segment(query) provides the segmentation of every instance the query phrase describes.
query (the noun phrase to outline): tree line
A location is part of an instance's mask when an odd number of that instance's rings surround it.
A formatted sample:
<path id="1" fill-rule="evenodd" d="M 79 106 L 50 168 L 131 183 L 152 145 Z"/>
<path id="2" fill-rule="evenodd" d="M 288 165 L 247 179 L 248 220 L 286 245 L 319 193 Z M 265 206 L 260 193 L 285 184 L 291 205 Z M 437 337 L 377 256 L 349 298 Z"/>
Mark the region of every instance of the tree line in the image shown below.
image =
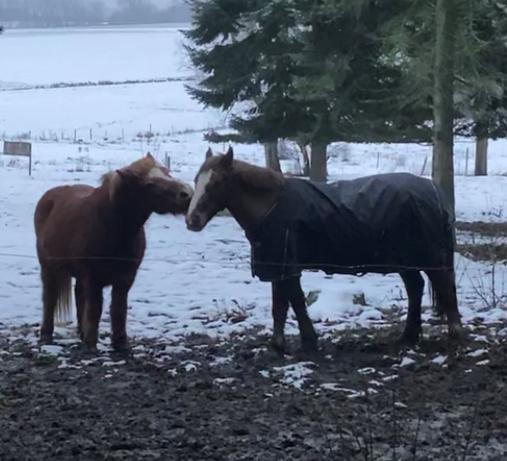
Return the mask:
<path id="1" fill-rule="evenodd" d="M 433 176 L 446 192 L 450 209 L 454 210 L 453 193 L 453 138 L 456 134 L 478 138 L 477 174 L 486 174 L 486 147 L 488 138 L 504 137 L 507 130 L 507 5 L 503 0 L 191 0 L 193 26 L 186 34 L 190 58 L 202 75 L 197 84 L 187 87 L 190 94 L 205 105 L 230 111 L 234 114 L 231 125 L 245 141 L 265 142 L 268 154 L 279 138 L 287 138 L 311 147 L 310 178 L 321 181 L 326 179 L 326 149 L 331 142 L 433 142 Z"/>
<path id="2" fill-rule="evenodd" d="M 114 24 L 175 22 L 184 22 L 189 20 L 190 16 L 188 5 L 182 0 L 164 8 L 159 7 L 149 0 L 119 0 L 114 8 L 111 8 L 111 1 L 107 6 L 104 0 L 0 0 L 0 24 L 9 27 L 51 27 L 108 23 Z"/>

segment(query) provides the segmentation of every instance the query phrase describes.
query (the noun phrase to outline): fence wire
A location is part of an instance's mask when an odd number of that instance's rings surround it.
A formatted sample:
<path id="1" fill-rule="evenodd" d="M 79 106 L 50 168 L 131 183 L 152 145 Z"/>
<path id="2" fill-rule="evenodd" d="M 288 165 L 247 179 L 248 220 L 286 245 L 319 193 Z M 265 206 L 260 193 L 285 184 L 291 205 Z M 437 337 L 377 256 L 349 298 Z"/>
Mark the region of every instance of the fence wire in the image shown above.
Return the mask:
<path id="1" fill-rule="evenodd" d="M 239 260 L 235 262 L 224 260 L 194 259 L 187 259 L 175 260 L 164 258 L 143 257 L 141 261 L 159 262 L 171 264 L 177 264 L 192 263 L 198 265 L 221 265 L 227 267 L 236 268 L 240 265 L 245 264 L 255 264 L 273 267 L 293 267 L 300 268 L 311 267 L 303 270 L 311 270 L 314 266 L 316 271 L 321 268 L 342 270 L 347 271 L 357 271 L 357 274 L 374 273 L 373 268 L 380 270 L 388 270 L 393 273 L 397 272 L 412 271 L 446 271 L 453 270 L 454 266 L 433 266 L 429 267 L 421 266 L 411 266 L 387 264 L 355 265 L 343 265 L 317 262 L 293 263 L 288 262 L 284 263 L 252 260 L 253 261 Z M 72 261 L 82 261 L 137 262 L 140 258 L 99 256 L 91 256 L 89 257 L 77 257 L 73 258 L 65 257 L 49 257 L 48 260 L 65 262 Z M 23 259 L 38 260 L 38 257 L 34 255 L 0 252 L 0 257 L 9 257 Z"/>

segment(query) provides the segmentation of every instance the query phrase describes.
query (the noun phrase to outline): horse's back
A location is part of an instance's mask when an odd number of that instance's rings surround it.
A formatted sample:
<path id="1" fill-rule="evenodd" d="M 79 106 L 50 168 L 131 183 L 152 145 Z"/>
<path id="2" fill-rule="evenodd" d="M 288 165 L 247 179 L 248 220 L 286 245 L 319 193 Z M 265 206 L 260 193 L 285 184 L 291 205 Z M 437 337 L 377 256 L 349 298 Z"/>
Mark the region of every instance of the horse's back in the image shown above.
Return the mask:
<path id="1" fill-rule="evenodd" d="M 87 185 L 68 185 L 53 188 L 45 192 L 37 204 L 34 216 L 34 223 L 36 235 L 37 253 L 41 262 L 46 262 L 55 257 L 67 257 L 79 252 L 84 248 L 86 236 L 89 232 L 88 227 L 92 225 L 92 214 L 95 207 L 93 194 L 96 189 Z"/>
<path id="2" fill-rule="evenodd" d="M 45 224 L 50 219 L 59 219 L 60 215 L 70 211 L 77 210 L 82 205 L 82 200 L 90 196 L 96 188 L 86 185 L 70 185 L 65 186 L 60 186 L 50 189 L 44 193 L 38 202 L 35 210 L 34 221 L 37 236 L 42 232 Z"/>
<path id="3" fill-rule="evenodd" d="M 328 184 L 315 183 L 299 179 L 288 179 L 280 195 L 277 205 L 249 237 L 253 247 L 253 272 L 263 280 L 276 280 L 296 274 L 305 269 L 320 269 L 329 273 L 396 272 L 410 268 L 440 268 L 452 265 L 453 243 L 450 220 L 442 201 L 441 193 L 432 181 L 411 174 L 393 173 L 365 177 Z"/>
<path id="4" fill-rule="evenodd" d="M 339 181 L 328 185 L 315 184 L 315 186 L 329 198 L 337 208 L 350 210 L 354 218 L 370 226 L 374 225 L 384 229 L 392 225 L 399 225 L 402 218 L 399 214 L 409 209 L 425 213 L 425 218 L 430 220 L 442 217 L 443 208 L 442 195 L 434 183 L 428 179 L 408 173 L 387 173 L 362 177 L 356 179 Z"/>
<path id="5" fill-rule="evenodd" d="M 340 181 L 328 186 L 316 186 L 328 199 L 331 204 L 329 211 L 331 216 L 326 221 L 332 230 L 330 240 L 340 251 L 340 258 L 346 255 L 347 264 L 375 268 L 385 267 L 389 271 L 404 267 L 436 267 L 449 265 L 452 259 L 453 243 L 450 218 L 446 210 L 441 192 L 431 180 L 407 173 L 390 173 L 363 177 L 348 181 Z"/>

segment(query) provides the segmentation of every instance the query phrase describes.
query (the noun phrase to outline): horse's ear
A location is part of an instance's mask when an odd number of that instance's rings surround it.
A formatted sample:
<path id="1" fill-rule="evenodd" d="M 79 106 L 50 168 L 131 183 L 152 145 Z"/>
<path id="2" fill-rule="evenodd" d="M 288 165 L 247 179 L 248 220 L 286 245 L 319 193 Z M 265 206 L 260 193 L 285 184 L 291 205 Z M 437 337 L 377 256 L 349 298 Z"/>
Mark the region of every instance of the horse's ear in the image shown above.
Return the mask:
<path id="1" fill-rule="evenodd" d="M 228 167 L 232 166 L 233 156 L 234 158 L 233 150 L 231 146 L 230 146 L 228 150 L 221 160 L 222 164 L 226 167 Z"/>
<path id="2" fill-rule="evenodd" d="M 149 152 L 147 152 L 146 157 L 147 158 L 151 160 L 155 160 L 151 153 Z"/>
<path id="3" fill-rule="evenodd" d="M 213 153 L 210 147 L 209 147 L 206 152 L 205 156 L 205 160 L 206 160 L 213 156 Z"/>

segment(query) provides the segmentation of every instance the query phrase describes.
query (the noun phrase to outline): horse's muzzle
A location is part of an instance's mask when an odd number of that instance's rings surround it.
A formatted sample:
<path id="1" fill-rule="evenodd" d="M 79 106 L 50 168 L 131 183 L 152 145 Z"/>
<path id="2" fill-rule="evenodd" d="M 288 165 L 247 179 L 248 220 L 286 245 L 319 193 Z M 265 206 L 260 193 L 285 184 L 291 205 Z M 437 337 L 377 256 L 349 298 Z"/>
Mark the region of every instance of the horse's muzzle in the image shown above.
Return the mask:
<path id="1" fill-rule="evenodd" d="M 202 215 L 195 213 L 194 212 L 191 216 L 187 215 L 186 217 L 186 221 L 187 229 L 193 231 L 197 232 L 202 230 L 205 226 L 206 225 L 206 221 Z"/>

